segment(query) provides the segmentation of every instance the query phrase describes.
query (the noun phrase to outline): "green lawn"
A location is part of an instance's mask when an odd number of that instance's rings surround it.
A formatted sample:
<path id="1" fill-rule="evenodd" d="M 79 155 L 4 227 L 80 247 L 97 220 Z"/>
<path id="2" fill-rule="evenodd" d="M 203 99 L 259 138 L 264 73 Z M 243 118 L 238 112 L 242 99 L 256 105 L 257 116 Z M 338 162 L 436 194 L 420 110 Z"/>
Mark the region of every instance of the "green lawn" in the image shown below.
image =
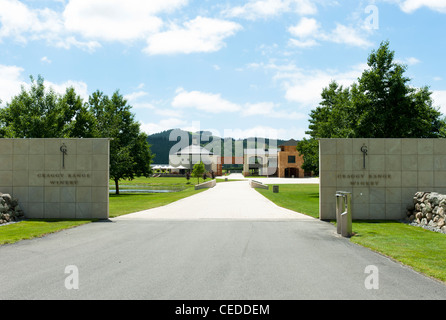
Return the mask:
<path id="1" fill-rule="evenodd" d="M 207 189 L 195 190 L 193 188 L 189 188 L 182 191 L 172 193 L 146 194 L 130 194 L 110 195 L 109 204 L 109 217 L 111 218 L 126 214 L 140 211 L 157 207 L 166 205 L 173 202 L 192 195 L 206 190 Z"/>
<path id="2" fill-rule="evenodd" d="M 181 189 L 182 191 L 166 193 L 121 193 L 120 195 L 110 194 L 109 205 L 109 216 L 111 218 L 130 213 L 144 210 L 166 205 L 173 202 L 200 192 L 202 192 L 207 189 L 197 190 L 194 189 L 194 185 L 198 182 L 197 178 L 191 178 L 190 183 L 183 177 L 170 177 L 148 178 L 140 177 L 130 181 L 125 180 L 120 182 L 120 191 L 123 191 L 127 188 L 133 188 L 142 189 L 149 188 L 170 189 Z M 114 186 L 114 182 L 110 180 L 110 187 Z M 199 182 L 204 182 L 201 178 Z"/>
<path id="3" fill-rule="evenodd" d="M 413 269 L 440 280 L 446 283 L 446 235 L 434 232 L 395 221 L 354 221 L 352 225 L 355 234 L 351 239 L 351 241 L 360 245 L 374 250 L 401 262 L 413 268 Z"/>
<path id="4" fill-rule="evenodd" d="M 0 245 L 14 243 L 21 240 L 30 239 L 45 236 L 45 235 L 74 227 L 94 221 L 95 220 L 53 220 L 51 219 L 47 220 L 43 220 L 37 219 L 35 220 L 30 220 L 22 221 L 17 223 L 4 226 L 0 226 Z"/>
<path id="5" fill-rule="evenodd" d="M 291 184 L 285 185 L 279 185 L 279 193 L 273 193 L 273 186 L 269 185 L 269 190 L 263 189 L 255 189 L 267 198 L 280 206 L 291 210 L 317 218 L 319 217 L 319 185 L 315 184 Z"/>
<path id="6" fill-rule="evenodd" d="M 446 282 L 446 235 L 426 230 L 422 228 L 408 225 L 395 221 L 382 221 L 374 220 L 372 221 L 353 221 L 352 225 L 354 236 L 350 238 L 350 241 L 383 254 L 433 278 Z M 279 185 L 279 193 L 273 194 L 272 185 L 270 185 L 270 190 L 256 189 L 260 193 L 280 206 L 317 218 L 319 214 L 319 194 L 318 185 Z"/>

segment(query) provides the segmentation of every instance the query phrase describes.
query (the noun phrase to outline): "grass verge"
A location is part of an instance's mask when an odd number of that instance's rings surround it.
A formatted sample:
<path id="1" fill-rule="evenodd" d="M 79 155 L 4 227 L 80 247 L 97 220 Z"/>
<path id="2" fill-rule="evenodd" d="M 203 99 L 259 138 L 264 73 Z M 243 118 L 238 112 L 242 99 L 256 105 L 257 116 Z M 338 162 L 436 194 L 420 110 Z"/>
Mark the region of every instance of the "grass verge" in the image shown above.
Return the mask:
<path id="1" fill-rule="evenodd" d="M 195 190 L 193 188 L 189 188 L 182 191 L 170 193 L 160 193 L 138 194 L 130 194 L 110 195 L 109 202 L 109 217 L 112 218 L 122 215 L 158 207 L 163 206 L 206 190 L 207 189 Z"/>
<path id="2" fill-rule="evenodd" d="M 311 216 L 315 218 L 319 218 L 319 185 L 315 184 L 286 184 L 282 185 L 279 185 L 279 193 L 274 193 L 271 184 L 269 190 L 263 189 L 256 189 L 257 191 L 276 204 L 280 206 L 297 212 Z"/>
<path id="3" fill-rule="evenodd" d="M 417 271 L 442 281 L 446 283 L 446 235 L 434 232 L 418 227 L 407 225 L 403 223 L 395 221 L 354 221 L 352 227 L 355 235 L 349 239 L 355 243 L 381 253 L 394 259 L 412 268 Z"/>
<path id="4" fill-rule="evenodd" d="M 7 244 L 11 244 L 22 240 L 40 237 L 63 230 L 71 228 L 95 221 L 96 220 L 64 220 L 48 219 L 44 220 L 40 219 L 31 219 L 3 226 L 0 226 L 0 245 Z"/>

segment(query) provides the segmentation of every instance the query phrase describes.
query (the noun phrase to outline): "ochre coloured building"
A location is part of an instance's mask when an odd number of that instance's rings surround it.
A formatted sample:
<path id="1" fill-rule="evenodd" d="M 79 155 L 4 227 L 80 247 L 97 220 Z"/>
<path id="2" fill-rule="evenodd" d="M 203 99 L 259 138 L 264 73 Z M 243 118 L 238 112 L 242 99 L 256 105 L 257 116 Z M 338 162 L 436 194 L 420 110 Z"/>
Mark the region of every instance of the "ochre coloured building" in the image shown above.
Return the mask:
<path id="1" fill-rule="evenodd" d="M 302 157 L 297 150 L 297 146 L 298 142 L 292 139 L 285 143 L 279 146 L 278 157 L 278 177 L 283 178 L 304 178 L 306 175 L 302 167 L 304 162 Z"/>

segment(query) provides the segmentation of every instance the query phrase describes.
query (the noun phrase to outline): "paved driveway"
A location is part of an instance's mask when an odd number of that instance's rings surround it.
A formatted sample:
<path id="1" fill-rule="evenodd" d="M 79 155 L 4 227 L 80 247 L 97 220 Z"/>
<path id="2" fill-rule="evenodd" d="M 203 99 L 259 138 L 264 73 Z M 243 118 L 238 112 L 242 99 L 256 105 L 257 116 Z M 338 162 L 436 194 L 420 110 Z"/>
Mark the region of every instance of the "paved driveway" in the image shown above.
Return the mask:
<path id="1" fill-rule="evenodd" d="M 99 299 L 238 300 L 374 299 L 392 299 L 429 300 L 446 298 L 446 285 L 422 275 L 388 258 L 352 243 L 348 240 L 338 236 L 333 225 L 279 208 L 257 195 L 245 182 L 230 182 L 165 207 L 128 215 L 105 222 L 93 223 L 40 238 L 0 247 L 0 299 Z M 73 266 L 77 270 L 78 288 L 67 289 L 66 283 L 71 281 Z M 374 281 L 370 281 L 369 267 L 374 271 Z M 366 285 L 372 283 L 378 285 L 375 289 Z M 244 202 L 247 197 L 255 203 Z"/>
<path id="2" fill-rule="evenodd" d="M 314 220 L 313 218 L 290 210 L 279 207 L 264 197 L 254 189 L 250 188 L 248 181 L 231 181 L 229 182 L 219 183 L 213 188 L 193 196 L 178 201 L 165 206 L 119 217 L 113 220 L 144 219 L 159 219 L 163 220 L 170 219 L 178 219 L 182 220 L 197 219 L 211 219 L 252 220 Z"/>

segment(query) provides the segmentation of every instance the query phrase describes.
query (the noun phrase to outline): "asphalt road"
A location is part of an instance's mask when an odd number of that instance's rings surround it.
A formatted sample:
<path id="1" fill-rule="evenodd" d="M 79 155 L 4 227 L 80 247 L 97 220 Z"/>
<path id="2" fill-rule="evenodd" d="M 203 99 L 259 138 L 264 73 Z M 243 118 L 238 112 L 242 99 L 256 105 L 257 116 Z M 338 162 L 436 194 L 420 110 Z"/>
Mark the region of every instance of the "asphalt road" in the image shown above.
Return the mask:
<path id="1" fill-rule="evenodd" d="M 446 299 L 446 285 L 421 275 L 381 255 L 351 243 L 337 235 L 333 226 L 319 220 L 232 220 L 228 219 L 196 220 L 170 220 L 119 219 L 109 222 L 97 222 L 36 239 L 0 247 L 0 299 L 136 299 L 251 300 L 365 299 Z M 369 275 L 365 271 L 370 264 L 376 267 L 378 289 L 368 289 L 366 285 Z M 75 273 L 65 273 L 66 267 L 75 265 L 78 272 L 78 289 L 66 289 L 66 283 Z"/>

